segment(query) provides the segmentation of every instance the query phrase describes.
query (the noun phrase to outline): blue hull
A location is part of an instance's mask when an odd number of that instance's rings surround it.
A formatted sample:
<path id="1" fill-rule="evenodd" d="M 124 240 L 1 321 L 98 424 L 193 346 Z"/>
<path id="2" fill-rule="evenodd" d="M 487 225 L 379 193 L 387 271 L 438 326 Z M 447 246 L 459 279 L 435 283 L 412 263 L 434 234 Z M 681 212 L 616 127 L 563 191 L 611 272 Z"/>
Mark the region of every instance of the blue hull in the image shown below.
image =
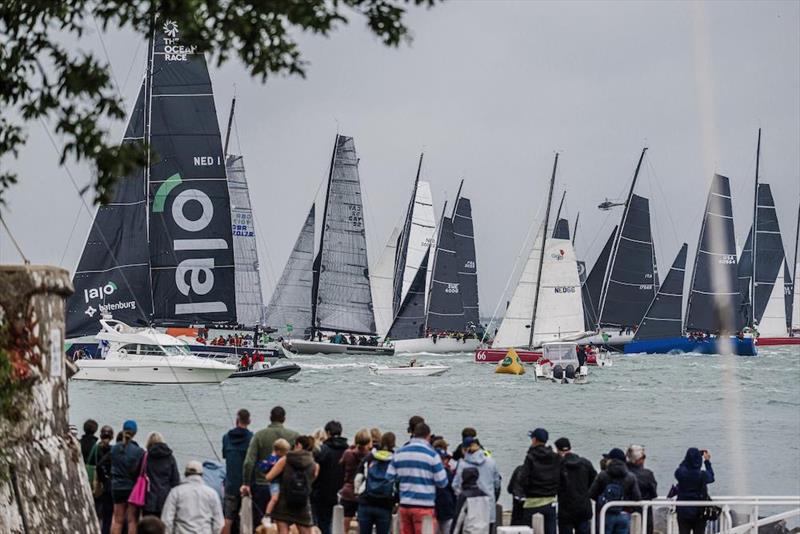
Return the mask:
<path id="1" fill-rule="evenodd" d="M 670 338 L 627 342 L 624 348 L 624 354 L 637 354 L 641 353 L 654 354 L 678 354 L 683 353 L 720 354 L 718 341 L 714 339 L 704 341 L 692 340 L 685 337 Z M 756 356 L 758 351 L 752 338 L 739 339 L 731 338 L 733 354 L 744 356 Z"/>

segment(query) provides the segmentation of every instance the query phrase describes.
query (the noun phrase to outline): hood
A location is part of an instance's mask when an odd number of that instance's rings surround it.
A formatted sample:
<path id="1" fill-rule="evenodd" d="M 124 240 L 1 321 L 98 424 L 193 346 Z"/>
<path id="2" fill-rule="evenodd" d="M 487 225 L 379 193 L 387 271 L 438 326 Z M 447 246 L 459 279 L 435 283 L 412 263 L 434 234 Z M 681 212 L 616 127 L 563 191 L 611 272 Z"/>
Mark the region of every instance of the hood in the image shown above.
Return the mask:
<path id="1" fill-rule="evenodd" d="M 393 458 L 393 454 L 391 451 L 381 450 L 377 450 L 379 451 L 374 451 L 372 455 L 374 459 L 378 461 L 385 462 L 389 461 Z"/>
<path id="2" fill-rule="evenodd" d="M 466 467 L 462 472 L 462 488 L 467 489 L 477 487 L 479 477 L 479 473 L 477 468 L 471 467 Z"/>
<path id="3" fill-rule="evenodd" d="M 618 479 L 625 478 L 628 473 L 625 463 L 620 460 L 614 459 L 610 459 L 606 465 L 606 471 L 610 477 Z"/>
<path id="4" fill-rule="evenodd" d="M 580 468 L 582 464 L 582 458 L 576 454 L 570 453 L 562 457 L 562 466 L 567 469 L 571 470 Z"/>
<path id="5" fill-rule="evenodd" d="M 537 446 L 529 448 L 527 455 L 534 462 L 547 465 L 551 465 L 557 463 L 559 459 L 558 455 L 550 448 L 545 445 L 537 445 Z"/>
<path id="6" fill-rule="evenodd" d="M 325 445 L 332 449 L 340 450 L 344 450 L 348 449 L 348 444 L 346 438 L 340 436 L 337 436 L 326 439 L 324 442 Z"/>
<path id="7" fill-rule="evenodd" d="M 222 464 L 209 460 L 205 460 L 202 464 L 203 465 L 204 473 L 207 473 L 213 471 L 225 469 Z"/>
<path id="8" fill-rule="evenodd" d="M 685 457 L 682 463 L 686 467 L 694 469 L 700 469 L 703 463 L 703 457 L 701 452 L 698 448 L 692 447 L 687 450 Z"/>
<path id="9" fill-rule="evenodd" d="M 153 459 L 164 458 L 168 457 L 172 455 L 172 451 L 166 443 L 157 443 L 148 449 L 148 456 Z"/>
<path id="10" fill-rule="evenodd" d="M 479 466 L 486 462 L 486 454 L 483 450 L 479 449 L 476 451 L 467 453 L 464 457 L 464 460 L 470 464 L 474 465 Z"/>
<path id="11" fill-rule="evenodd" d="M 314 463 L 313 456 L 310 451 L 300 450 L 292 450 L 287 453 L 286 460 L 293 468 L 299 470 L 304 469 Z"/>
<path id="12" fill-rule="evenodd" d="M 237 427 L 232 429 L 228 433 L 228 438 L 230 441 L 231 445 L 237 445 L 242 444 L 249 439 L 253 435 L 250 431 L 244 428 Z"/>

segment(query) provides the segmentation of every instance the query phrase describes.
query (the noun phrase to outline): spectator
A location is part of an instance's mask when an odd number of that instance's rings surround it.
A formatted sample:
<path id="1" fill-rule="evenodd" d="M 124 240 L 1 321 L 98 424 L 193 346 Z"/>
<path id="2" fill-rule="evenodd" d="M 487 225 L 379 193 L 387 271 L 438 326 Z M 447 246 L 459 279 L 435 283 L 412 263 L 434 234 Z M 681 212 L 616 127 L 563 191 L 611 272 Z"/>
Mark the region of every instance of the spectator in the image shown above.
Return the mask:
<path id="1" fill-rule="evenodd" d="M 164 441 L 162 434 L 153 431 L 148 437 L 146 446 L 147 454 L 147 463 L 146 470 L 149 482 L 143 511 L 144 515 L 160 516 L 165 501 L 171 489 L 181 483 L 177 464 L 172 451 Z"/>
<path id="2" fill-rule="evenodd" d="M 475 467 L 468 467 L 462 471 L 462 478 L 463 482 L 462 491 L 459 496 L 455 520 L 452 531 L 453 534 L 483 534 L 491 531 L 490 520 L 488 513 L 488 508 L 493 508 L 494 498 L 490 497 L 478 485 L 479 473 Z"/>
<path id="3" fill-rule="evenodd" d="M 313 438 L 309 436 L 297 436 L 294 448 L 278 461 L 267 475 L 266 480 L 271 481 L 281 476 L 281 489 L 276 507 L 271 517 L 277 524 L 279 534 L 288 534 L 291 525 L 295 525 L 301 534 L 310 534 L 313 523 L 310 505 L 310 497 L 313 480 L 317 476 L 319 469 L 318 465 L 314 462 L 312 453 L 313 445 Z"/>
<path id="4" fill-rule="evenodd" d="M 642 500 L 652 500 L 658 498 L 657 487 L 657 483 L 653 472 L 644 467 L 646 456 L 644 447 L 640 445 L 630 445 L 626 453 L 627 467 L 630 472 L 636 476 Z M 653 508 L 648 508 L 647 534 L 653 534 Z M 634 511 L 641 512 L 641 508 Z"/>
<path id="5" fill-rule="evenodd" d="M 190 461 L 185 468 L 185 481 L 171 490 L 164 504 L 161 518 L 165 527 L 166 534 L 217 534 L 223 526 L 224 522 L 221 504 L 217 493 L 211 488 L 205 485 L 202 478 L 203 470 L 202 464 L 197 461 Z"/>
<path id="6" fill-rule="evenodd" d="M 166 531 L 164 523 L 156 516 L 145 516 L 140 519 L 137 528 L 137 534 L 165 534 Z"/>
<path id="7" fill-rule="evenodd" d="M 562 437 L 555 442 L 557 452 L 561 458 L 560 482 L 558 492 L 558 534 L 589 534 L 591 530 L 592 504 L 588 494 L 589 489 L 598 474 L 590 461 L 572 452 L 570 440 Z"/>
<path id="8" fill-rule="evenodd" d="M 524 513 L 525 491 L 525 486 L 523 477 L 524 465 L 519 465 L 514 470 L 509 482 L 507 489 L 508 493 L 512 495 L 512 508 L 510 520 L 511 526 L 524 526 Z"/>
<path id="9" fill-rule="evenodd" d="M 127 534 L 136 534 L 139 512 L 136 507 L 128 504 L 128 499 L 138 477 L 141 462 L 145 451 L 133 440 L 137 431 L 137 423 L 132 420 L 128 420 L 123 423 L 122 439 L 112 447 L 109 453 L 110 457 L 112 496 L 114 504 L 113 518 L 111 530 L 111 534 L 122 534 L 125 522 L 128 526 Z"/>
<path id="10" fill-rule="evenodd" d="M 677 500 L 701 501 L 708 499 L 707 485 L 715 481 L 713 469 L 711 463 L 711 456 L 708 450 L 700 450 L 693 447 L 688 449 L 684 459 L 675 472 L 675 478 L 677 482 Z M 701 534 L 705 532 L 706 521 L 703 516 L 703 507 L 678 507 L 677 511 L 679 530 L 679 534 Z M 705 470 L 701 469 L 705 464 Z"/>
<path id="11" fill-rule="evenodd" d="M 531 439 L 531 445 L 526 455 L 521 476 L 525 490 L 525 501 L 523 505 L 523 525 L 531 525 L 533 516 L 538 513 L 544 515 L 545 529 L 545 534 L 556 534 L 557 526 L 556 512 L 555 508 L 560 480 L 560 458 L 547 444 L 549 433 L 541 427 L 527 433 Z"/>
<path id="12" fill-rule="evenodd" d="M 330 534 L 333 508 L 338 503 L 338 494 L 344 483 L 344 467 L 340 461 L 344 453 L 348 448 L 347 440 L 342 437 L 342 425 L 337 421 L 329 421 L 325 426 L 324 430 L 327 436 L 316 455 L 316 461 L 319 466 L 318 476 L 313 483 L 311 501 L 315 522 L 322 534 Z"/>
<path id="13" fill-rule="evenodd" d="M 496 521 L 494 504 L 501 491 L 501 478 L 494 459 L 490 457 L 481 449 L 476 437 L 465 437 L 461 446 L 464 456 L 458 463 L 456 473 L 453 482 L 453 488 L 457 496 L 461 493 L 462 475 L 465 468 L 474 467 L 479 475 L 477 485 L 486 496 L 491 497 L 491 504 L 488 511 L 489 521 L 492 525 Z"/>
<path id="14" fill-rule="evenodd" d="M 442 437 L 433 441 L 433 447 L 439 455 L 448 477 L 448 483 L 446 487 L 436 489 L 436 499 L 435 503 L 436 517 L 438 528 L 438 534 L 450 534 L 451 529 L 456 510 L 457 498 L 452 485 L 456 470 L 456 464 L 452 461 L 452 457 L 448 451 L 448 444 Z"/>
<path id="15" fill-rule="evenodd" d="M 113 501 L 111 482 L 111 466 L 110 459 L 111 441 L 114 437 L 113 429 L 105 424 L 100 431 L 100 438 L 89 458 L 89 464 L 95 465 L 95 483 L 93 490 L 96 511 L 101 529 L 101 534 L 110 534 L 114 506 Z"/>
<path id="16" fill-rule="evenodd" d="M 366 428 L 362 428 L 356 434 L 353 446 L 344 452 L 340 460 L 344 469 L 344 482 L 339 496 L 339 500 L 344 509 L 344 532 L 349 532 L 352 519 L 356 516 L 358 508 L 358 498 L 355 493 L 354 481 L 360 465 L 371 451 L 372 447 L 371 432 Z"/>
<path id="17" fill-rule="evenodd" d="M 225 460 L 226 472 L 224 487 L 224 504 L 223 508 L 224 520 L 223 534 L 231 534 L 239 531 L 239 514 L 241 503 L 241 496 L 240 489 L 243 484 L 242 475 L 244 460 L 248 447 L 253 435 L 248 428 L 250 421 L 250 412 L 245 409 L 240 409 L 237 414 L 234 428 L 230 430 L 223 436 L 222 449 L 222 455 Z"/>
<path id="18" fill-rule="evenodd" d="M 89 454 L 99 439 L 95 435 L 98 429 L 98 423 L 92 419 L 87 419 L 83 425 L 84 434 L 80 438 L 80 443 L 82 455 L 85 464 L 86 464 L 89 456 Z"/>
<path id="19" fill-rule="evenodd" d="M 603 507 L 609 502 L 626 500 L 633 501 L 639 501 L 641 497 L 636 477 L 628 471 L 625 462 L 625 454 L 620 448 L 613 448 L 608 454 L 604 455 L 605 467 L 596 477 L 589 490 L 589 497 L 596 501 L 598 522 Z M 630 525 L 630 512 L 621 507 L 612 507 L 607 510 L 605 517 L 605 531 L 610 534 L 628 534 Z"/>
<path id="20" fill-rule="evenodd" d="M 389 534 L 391 529 L 391 516 L 395 501 L 395 486 L 393 481 L 388 478 L 388 469 L 392 459 L 395 445 L 395 436 L 391 431 L 382 435 L 377 449 L 370 452 L 359 467 L 359 473 L 365 473 L 364 479 L 364 489 L 359 497 L 358 516 L 359 534 L 372 534 L 374 526 L 377 534 Z"/>

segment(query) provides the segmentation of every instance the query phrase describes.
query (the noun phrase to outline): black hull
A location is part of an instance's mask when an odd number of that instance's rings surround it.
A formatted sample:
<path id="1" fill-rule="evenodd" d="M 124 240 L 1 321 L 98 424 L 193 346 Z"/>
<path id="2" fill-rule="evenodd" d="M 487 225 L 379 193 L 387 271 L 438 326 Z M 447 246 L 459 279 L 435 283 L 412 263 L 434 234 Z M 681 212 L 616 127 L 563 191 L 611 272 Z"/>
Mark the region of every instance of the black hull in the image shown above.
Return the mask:
<path id="1" fill-rule="evenodd" d="M 287 380 L 300 372 L 301 367 L 296 364 L 289 364 L 263 369 L 243 371 L 239 371 L 231 375 L 229 378 L 242 378 L 265 377 L 280 380 Z"/>

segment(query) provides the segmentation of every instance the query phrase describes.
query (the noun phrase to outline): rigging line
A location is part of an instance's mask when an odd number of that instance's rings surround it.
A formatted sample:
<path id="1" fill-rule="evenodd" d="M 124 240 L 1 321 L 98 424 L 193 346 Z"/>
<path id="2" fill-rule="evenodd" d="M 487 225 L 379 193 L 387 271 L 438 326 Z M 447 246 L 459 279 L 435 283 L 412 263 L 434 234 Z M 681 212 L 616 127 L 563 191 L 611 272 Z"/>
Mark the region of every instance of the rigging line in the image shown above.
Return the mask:
<path id="1" fill-rule="evenodd" d="M 68 239 L 66 243 L 59 262 L 59 265 L 63 265 L 63 263 L 70 245 L 73 236 L 82 210 L 77 210 L 76 213 L 75 219 L 72 226 Z"/>
<path id="2" fill-rule="evenodd" d="M 124 91 L 127 87 L 134 65 L 138 64 L 138 57 L 141 47 L 143 40 L 139 39 L 137 43 L 137 46 L 128 71 L 126 77 L 124 81 L 121 89 Z"/>
<path id="3" fill-rule="evenodd" d="M 127 114 L 127 110 L 125 106 L 124 98 L 115 72 L 106 46 L 104 41 L 103 36 L 96 18 L 92 13 L 92 19 L 97 32 L 98 37 L 108 65 L 108 70 L 110 71 L 112 80 L 119 96 L 123 110 Z"/>
<path id="4" fill-rule="evenodd" d="M 666 202 L 666 196 L 660 184 L 658 176 L 652 163 L 652 157 L 648 158 L 647 157 L 648 169 L 652 172 L 656 186 L 663 201 Z M 679 244 L 682 243 L 678 236 L 674 219 L 672 217 L 670 210 L 666 209 L 665 211 L 670 222 L 673 235 L 675 239 L 675 242 Z"/>
<path id="5" fill-rule="evenodd" d="M 12 243 L 23 260 L 26 265 L 30 265 L 30 260 L 26 257 L 21 248 L 7 224 L 5 220 L 0 213 L 0 222 L 5 229 Z"/>

